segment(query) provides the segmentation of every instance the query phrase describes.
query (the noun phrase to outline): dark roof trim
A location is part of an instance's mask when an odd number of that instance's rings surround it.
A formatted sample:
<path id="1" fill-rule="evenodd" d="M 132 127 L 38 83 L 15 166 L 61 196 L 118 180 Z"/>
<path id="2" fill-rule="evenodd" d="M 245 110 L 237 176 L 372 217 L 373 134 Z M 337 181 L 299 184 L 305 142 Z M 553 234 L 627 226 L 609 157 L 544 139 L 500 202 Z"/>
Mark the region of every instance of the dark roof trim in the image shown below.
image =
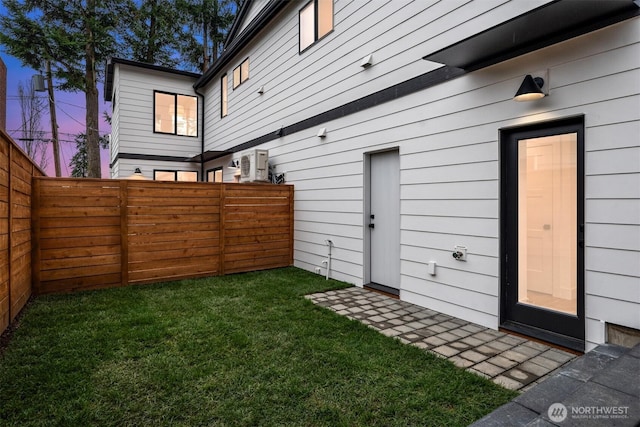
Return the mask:
<path id="1" fill-rule="evenodd" d="M 363 97 L 288 126 L 283 127 L 281 137 L 275 133 L 280 129 L 275 128 L 266 134 L 221 152 L 210 160 L 246 150 L 287 135 L 296 133 L 314 127 L 332 120 L 338 119 L 399 98 L 456 78 L 466 73 L 463 69 L 445 66 Z"/>
<path id="2" fill-rule="evenodd" d="M 201 78 L 201 74 L 187 71 L 178 70 L 162 66 L 119 58 L 109 58 L 107 62 L 104 95 L 105 101 L 112 101 L 112 100 L 114 69 L 114 64 L 121 64 L 145 69 L 167 73 L 189 77 L 195 79 Z"/>
<path id="3" fill-rule="evenodd" d="M 570 0 L 556 0 L 528 12 L 424 57 L 423 59 L 465 69 L 469 71 L 476 70 L 558 43 L 591 32 L 636 16 L 640 15 L 640 0 L 584 0 L 580 1 Z"/>
<path id="4" fill-rule="evenodd" d="M 232 60 L 239 51 L 243 48 L 283 9 L 291 3 L 280 0 L 271 0 L 252 21 L 251 23 L 244 31 L 234 38 L 229 38 L 230 43 L 225 49 L 221 55 L 195 84 L 194 88 L 198 89 L 205 85 Z M 245 0 L 246 5 L 251 0 Z M 236 22 L 242 22 L 238 18 Z"/>
<path id="5" fill-rule="evenodd" d="M 194 160 L 195 157 L 182 157 L 176 156 L 154 155 L 143 154 L 129 153 L 117 153 L 110 165 L 110 169 L 120 159 L 144 160 L 153 161 L 181 162 L 199 162 L 199 160 Z M 199 155 L 195 156 L 199 158 Z"/>
<path id="6" fill-rule="evenodd" d="M 190 162 L 196 162 L 201 163 L 206 162 L 228 154 L 228 152 L 224 151 L 212 150 L 208 150 L 203 153 L 195 155 L 188 160 Z"/>
<path id="7" fill-rule="evenodd" d="M 236 36 L 238 31 L 246 16 L 250 8 L 250 5 L 254 3 L 252 0 L 244 0 L 241 5 L 239 10 L 235 17 L 231 27 L 226 37 L 224 44 L 225 48 Z"/>

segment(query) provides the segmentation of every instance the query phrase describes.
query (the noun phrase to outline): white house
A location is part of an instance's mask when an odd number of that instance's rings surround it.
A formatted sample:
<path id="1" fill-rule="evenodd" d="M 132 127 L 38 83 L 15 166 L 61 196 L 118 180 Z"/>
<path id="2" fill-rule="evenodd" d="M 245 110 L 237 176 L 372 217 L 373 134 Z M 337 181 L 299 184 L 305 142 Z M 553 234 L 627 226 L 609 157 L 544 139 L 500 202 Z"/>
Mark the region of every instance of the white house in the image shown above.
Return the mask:
<path id="1" fill-rule="evenodd" d="M 265 0 L 243 3 L 221 56 L 203 76 L 117 59 L 110 62 L 105 99 L 113 101 L 112 177 L 125 177 L 139 166 L 145 175 L 159 179 L 233 180 L 236 170 L 226 167 L 248 149 L 266 149 L 273 169 L 295 185 L 295 266 L 325 274 L 326 260 L 331 249 L 330 277 L 397 295 L 401 299 L 490 327 L 514 331 L 579 350 L 589 350 L 599 343 L 617 340 L 618 333 L 637 335 L 640 329 L 640 12 L 638 1 L 512 0 L 427 0 L 415 1 L 307 0 L 286 2 Z M 518 102 L 513 97 L 527 83 L 535 99 Z M 160 130 L 158 121 L 175 114 L 174 124 Z M 176 94 L 173 110 L 158 94 Z M 197 113 L 180 107 L 180 99 L 197 107 Z M 191 119 L 190 133 L 176 129 Z"/>

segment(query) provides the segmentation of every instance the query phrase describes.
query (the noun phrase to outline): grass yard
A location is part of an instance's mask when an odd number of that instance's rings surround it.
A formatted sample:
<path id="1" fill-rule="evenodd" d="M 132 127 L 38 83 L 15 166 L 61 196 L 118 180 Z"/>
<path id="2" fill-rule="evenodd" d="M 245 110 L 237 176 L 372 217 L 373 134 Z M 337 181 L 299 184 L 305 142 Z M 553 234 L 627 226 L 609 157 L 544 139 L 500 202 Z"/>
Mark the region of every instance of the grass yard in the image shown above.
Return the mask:
<path id="1" fill-rule="evenodd" d="M 516 394 L 457 368 L 447 362 L 304 300 L 304 294 L 348 286 L 295 268 L 286 269 L 67 295 L 39 297 L 29 306 L 8 347 L 0 357 L 0 425 L 53 425 L 70 426 L 107 425 L 156 426 L 242 425 L 349 426 L 468 425 L 513 398 Z"/>

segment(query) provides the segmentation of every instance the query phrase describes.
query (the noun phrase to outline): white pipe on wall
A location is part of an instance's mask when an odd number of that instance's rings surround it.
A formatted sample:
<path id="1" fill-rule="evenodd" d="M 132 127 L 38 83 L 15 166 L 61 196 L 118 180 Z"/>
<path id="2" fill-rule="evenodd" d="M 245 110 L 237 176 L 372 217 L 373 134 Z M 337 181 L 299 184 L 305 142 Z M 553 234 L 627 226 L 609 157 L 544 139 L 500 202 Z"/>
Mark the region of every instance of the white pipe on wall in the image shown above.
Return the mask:
<path id="1" fill-rule="evenodd" d="M 333 246 L 333 242 L 331 240 L 327 239 L 326 241 L 325 239 L 325 243 L 328 247 L 328 255 L 327 259 L 322 262 L 324 265 L 326 262 L 326 280 L 329 280 L 331 267 L 332 253 L 331 247 Z"/>

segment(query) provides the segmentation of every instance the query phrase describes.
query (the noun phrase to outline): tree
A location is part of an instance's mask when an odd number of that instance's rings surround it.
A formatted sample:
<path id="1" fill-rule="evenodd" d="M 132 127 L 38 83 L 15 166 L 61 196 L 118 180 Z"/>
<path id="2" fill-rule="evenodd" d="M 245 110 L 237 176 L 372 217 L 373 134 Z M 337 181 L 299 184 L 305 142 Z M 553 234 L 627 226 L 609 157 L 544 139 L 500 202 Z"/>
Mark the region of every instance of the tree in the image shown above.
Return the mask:
<path id="1" fill-rule="evenodd" d="M 127 13 L 120 22 L 121 46 L 125 56 L 133 60 L 175 68 L 179 63 L 178 48 L 179 50 L 182 29 L 181 18 L 177 12 L 176 0 L 144 0 L 140 2 L 129 1 Z"/>
<path id="2" fill-rule="evenodd" d="M 86 134 L 82 133 L 74 136 L 74 140 L 76 147 L 76 151 L 70 160 L 69 165 L 72 170 L 71 173 L 71 177 L 85 178 L 90 177 L 89 174 L 87 142 L 87 138 Z M 101 136 L 99 140 L 100 148 L 108 148 L 109 143 L 107 137 Z"/>
<path id="3" fill-rule="evenodd" d="M 22 60 L 24 64 L 39 70 L 48 60 L 51 64 L 54 76 L 62 82 L 61 87 L 65 90 L 85 92 L 86 114 L 86 129 L 88 168 L 88 177 L 101 177 L 99 143 L 98 114 L 99 110 L 97 84 L 98 74 L 107 57 L 111 55 L 116 45 L 114 31 L 117 17 L 123 12 L 124 2 L 117 0 L 69 0 L 60 2 L 48 0 L 3 0 L 8 13 L 0 18 L 0 41 L 7 49 L 8 53 Z"/>
<path id="4" fill-rule="evenodd" d="M 44 170 L 48 164 L 47 149 L 48 142 L 45 138 L 45 133 L 41 128 L 41 122 L 42 114 L 46 107 L 44 99 L 35 95 L 32 82 L 28 80 L 25 85 L 21 80 L 18 84 L 18 98 L 20 106 L 21 116 L 21 125 L 19 142 L 22 147 L 30 158 Z"/>
<path id="5" fill-rule="evenodd" d="M 238 4 L 232 0 L 177 0 L 178 10 L 186 17 L 185 21 L 187 24 L 182 38 L 183 42 L 181 49 L 183 61 L 204 73 L 210 65 L 222 52 L 224 39 L 233 21 Z"/>

